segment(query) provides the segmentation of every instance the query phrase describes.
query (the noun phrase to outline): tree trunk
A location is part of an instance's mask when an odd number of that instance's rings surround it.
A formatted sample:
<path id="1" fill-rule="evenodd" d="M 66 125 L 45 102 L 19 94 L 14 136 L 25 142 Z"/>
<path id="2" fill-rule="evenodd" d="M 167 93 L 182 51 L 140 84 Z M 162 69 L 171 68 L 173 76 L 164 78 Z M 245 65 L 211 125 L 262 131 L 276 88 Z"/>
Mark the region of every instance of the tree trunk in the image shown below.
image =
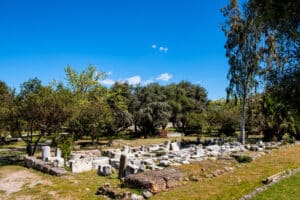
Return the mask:
<path id="1" fill-rule="evenodd" d="M 134 130 L 136 135 L 138 131 L 137 129 L 137 125 L 138 124 L 134 123 Z"/>
<path id="2" fill-rule="evenodd" d="M 240 143 L 244 145 L 245 145 L 245 122 L 246 110 L 245 105 L 246 107 L 246 98 L 243 98 L 242 103 L 242 114 L 241 118 L 240 131 Z"/>
<path id="3" fill-rule="evenodd" d="M 99 137 L 97 135 L 96 140 L 96 148 L 98 148 L 99 141 Z"/>
<path id="4" fill-rule="evenodd" d="M 93 134 L 91 137 L 92 146 L 93 145 L 95 144 L 95 138 Z"/>
<path id="5" fill-rule="evenodd" d="M 40 140 L 44 134 L 43 131 L 39 136 L 39 137 L 34 143 L 34 147 L 33 148 L 30 156 L 33 156 L 34 155 L 37 148 L 37 146 Z"/>

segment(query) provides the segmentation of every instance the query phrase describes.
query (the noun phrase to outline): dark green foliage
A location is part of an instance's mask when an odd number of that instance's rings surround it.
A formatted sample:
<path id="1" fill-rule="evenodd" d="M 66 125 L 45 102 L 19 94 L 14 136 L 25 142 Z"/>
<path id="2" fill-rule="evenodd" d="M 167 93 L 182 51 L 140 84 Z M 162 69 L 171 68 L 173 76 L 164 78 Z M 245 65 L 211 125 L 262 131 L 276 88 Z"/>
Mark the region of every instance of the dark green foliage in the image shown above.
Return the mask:
<path id="1" fill-rule="evenodd" d="M 221 128 L 219 129 L 219 133 L 224 134 L 227 136 L 234 136 L 234 135 L 236 128 L 235 123 L 233 121 L 227 120 L 229 121 L 224 121 L 222 124 Z"/>
<path id="2" fill-rule="evenodd" d="M 181 131 L 187 134 L 192 133 L 201 133 L 204 127 L 206 129 L 206 117 L 205 113 L 207 109 L 207 96 L 206 92 L 204 88 L 200 86 L 191 84 L 191 82 L 183 81 L 177 84 L 170 84 L 165 88 L 165 92 L 167 97 L 167 101 L 170 106 L 171 112 L 170 120 L 177 129 L 179 131 Z"/>
<path id="3" fill-rule="evenodd" d="M 300 96 L 299 81 L 300 67 L 299 63 L 300 57 L 300 18 L 299 11 L 300 5 L 299 1 L 293 0 L 282 1 L 278 0 L 250 0 L 243 5 L 243 9 L 241 11 L 236 0 L 232 0 L 228 6 L 223 9 L 223 14 L 228 20 L 223 28 L 227 38 L 225 47 L 227 51 L 226 55 L 228 58 L 230 66 L 229 77 L 230 82 L 228 90 L 228 94 L 232 94 L 242 100 L 242 112 L 241 127 L 244 127 L 245 117 L 249 123 L 246 127 L 248 132 L 257 132 L 261 130 L 264 134 L 266 140 L 281 139 L 283 134 L 287 132 L 292 136 L 299 137 L 299 126 L 300 122 L 299 103 Z M 258 77 L 264 91 L 263 98 L 253 103 L 248 101 L 253 95 L 251 94 L 256 87 Z M 262 101 L 261 106 L 256 103 Z M 262 112 L 263 116 L 258 112 Z"/>
<path id="4" fill-rule="evenodd" d="M 65 160 L 65 162 L 68 158 L 69 159 L 72 149 L 73 142 L 72 137 L 71 137 L 68 135 L 60 135 L 58 139 L 57 138 L 58 145 L 57 143 L 57 147 L 61 149 L 62 155 L 62 156 Z"/>
<path id="5" fill-rule="evenodd" d="M 204 128 L 207 126 L 206 117 L 204 114 L 200 114 L 193 112 L 189 112 L 191 113 L 187 113 L 186 118 L 185 133 L 188 134 L 198 134 L 202 133 Z"/>
<path id="6" fill-rule="evenodd" d="M 207 121 L 211 130 L 213 127 L 218 132 L 219 136 L 220 134 L 224 134 L 228 136 L 233 136 L 236 130 L 238 129 L 239 125 L 240 114 L 239 113 L 240 107 L 239 105 L 235 105 L 234 102 L 227 102 L 224 100 L 220 100 L 216 101 L 213 101 L 209 102 L 207 114 Z"/>
<path id="7" fill-rule="evenodd" d="M 17 132 L 19 136 L 26 142 L 27 146 L 27 152 L 29 155 L 33 155 L 40 140 L 46 135 L 50 135 L 57 132 L 61 131 L 64 124 L 71 114 L 66 108 L 69 102 L 68 97 L 64 91 L 58 88 L 53 88 L 49 86 L 42 86 L 41 81 L 36 78 L 23 83 L 21 86 L 21 90 L 19 95 L 15 97 L 14 104 L 13 106 L 9 108 L 11 112 L 8 121 L 9 126 L 10 124 L 10 132 Z M 26 136 L 22 134 L 23 131 L 27 132 Z"/>
<path id="8" fill-rule="evenodd" d="M 168 122 L 169 114 L 169 107 L 167 103 L 163 102 L 154 102 L 148 104 L 138 112 L 137 116 L 138 118 L 137 124 L 144 135 L 146 138 L 148 134 L 153 135 L 157 133 L 158 128 L 165 128 Z"/>
<path id="9" fill-rule="evenodd" d="M 234 156 L 231 156 L 235 158 L 237 162 L 242 163 L 248 163 L 252 162 L 253 158 L 252 160 L 252 157 L 245 155 L 232 155 Z"/>

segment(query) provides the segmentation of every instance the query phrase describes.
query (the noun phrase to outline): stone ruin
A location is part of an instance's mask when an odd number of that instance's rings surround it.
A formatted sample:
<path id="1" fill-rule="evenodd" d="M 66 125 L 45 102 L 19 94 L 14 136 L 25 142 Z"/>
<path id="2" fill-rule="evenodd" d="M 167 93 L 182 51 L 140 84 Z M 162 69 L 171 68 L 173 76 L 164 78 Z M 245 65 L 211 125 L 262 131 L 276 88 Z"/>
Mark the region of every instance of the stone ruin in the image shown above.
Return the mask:
<path id="1" fill-rule="evenodd" d="M 237 142 L 222 143 L 218 140 L 200 142 L 198 138 L 196 142 L 186 141 L 166 141 L 160 144 L 144 145 L 135 147 L 125 146 L 121 148 L 103 150 L 102 152 L 98 150 L 80 151 L 72 151 L 70 158 L 66 163 L 70 168 L 72 173 L 79 173 L 93 170 L 97 170 L 99 175 L 106 176 L 110 176 L 112 172 L 118 170 L 118 178 L 122 180 L 124 186 L 145 189 L 145 193 L 144 197 L 148 196 L 147 193 L 152 194 L 178 186 L 184 183 L 186 174 L 177 168 L 172 167 L 191 163 L 195 161 L 212 160 L 237 155 L 242 152 L 251 151 L 259 151 L 255 154 L 263 153 L 267 149 L 271 149 L 278 148 L 279 143 L 264 143 L 260 141 L 256 144 L 242 146 L 244 145 Z M 49 145 L 42 147 L 42 161 L 33 157 L 25 157 L 25 167 L 32 168 L 53 175 L 60 176 L 67 173 L 64 167 L 64 160 L 61 156 L 61 152 L 59 148 L 56 149 L 55 156 L 51 156 Z M 99 187 L 98 194 L 107 195 L 124 195 L 128 197 L 128 194 L 116 194 L 112 193 L 112 187 Z"/>
<path id="2" fill-rule="evenodd" d="M 207 141 L 202 142 L 198 139 L 196 142 L 184 141 L 179 142 L 177 141 L 167 141 L 163 143 L 144 146 L 144 145 L 135 147 L 125 146 L 122 148 L 103 150 L 101 153 L 99 150 L 79 151 L 72 151 L 70 159 L 66 163 L 71 169 L 71 173 L 79 173 L 94 170 L 98 170 L 98 175 L 107 176 L 111 175 L 114 170 L 119 170 L 118 177 L 121 179 L 130 175 L 152 170 L 161 170 L 169 166 L 176 166 L 184 164 L 189 164 L 194 161 L 200 161 L 208 159 L 216 160 L 219 157 L 232 155 L 240 152 L 244 152 L 248 150 L 253 151 L 259 151 L 263 152 L 266 149 L 276 148 L 281 143 L 264 143 L 260 141 L 256 144 L 244 146 L 237 142 L 226 143 L 221 145 L 219 140 Z M 42 146 L 42 161 L 28 157 L 24 160 L 27 167 L 34 168 L 32 163 L 39 163 L 37 166 L 42 162 L 51 168 L 63 169 L 64 165 L 64 160 L 61 156 L 61 151 L 58 147 L 55 152 L 55 156 L 51 156 L 50 147 L 48 146 Z M 35 167 L 40 170 L 44 167 Z M 45 169 L 46 173 L 50 170 Z"/>
<path id="3" fill-rule="evenodd" d="M 130 174 L 134 174 L 151 170 L 161 170 L 169 166 L 176 166 L 184 164 L 189 164 L 194 161 L 200 161 L 210 159 L 215 160 L 219 157 L 229 156 L 237 153 L 244 152 L 248 150 L 253 151 L 261 151 L 268 149 L 276 148 L 280 143 L 266 143 L 260 142 L 256 144 L 243 146 L 243 145 L 237 142 L 233 142 L 225 143 L 221 145 L 219 140 L 207 141 L 201 143 L 198 139 L 197 142 L 190 142 L 184 141 L 180 142 L 176 141 L 173 142 L 169 141 L 159 144 L 154 144 L 146 146 L 143 145 L 135 147 L 125 146 L 122 148 L 103 150 L 101 153 L 99 150 L 81 151 L 74 151 L 71 153 L 71 157 L 68 163 L 73 173 L 79 173 L 92 170 L 98 170 L 98 175 L 109 176 L 115 170 L 119 170 L 118 176 L 120 179 L 129 176 Z"/>
<path id="4" fill-rule="evenodd" d="M 234 152 L 247 151 L 240 143 L 227 143 L 223 145 L 210 145 L 205 147 L 201 144 L 196 145 L 194 144 L 182 146 L 181 142 L 173 142 L 167 141 L 161 144 L 154 144 L 147 146 L 143 146 L 133 147 L 125 146 L 121 149 L 113 149 L 103 150 L 101 157 L 101 152 L 97 150 L 87 151 L 80 151 L 72 152 L 69 162 L 72 173 L 78 173 L 93 170 L 98 170 L 98 174 L 106 176 L 110 175 L 115 168 L 119 170 L 118 178 L 128 177 L 128 175 L 151 170 L 160 170 L 169 166 L 177 166 L 183 164 L 190 164 L 191 161 L 199 161 L 222 155 L 227 155 Z"/>
<path id="5" fill-rule="evenodd" d="M 29 168 L 32 168 L 51 175 L 61 176 L 67 173 L 67 172 L 64 168 L 64 160 L 61 156 L 61 150 L 58 148 L 56 148 L 55 155 L 53 158 L 51 155 L 51 150 L 50 146 L 44 146 L 40 149 L 42 149 L 42 160 L 38 159 L 34 157 L 30 157 L 26 156 L 25 159 L 25 166 Z"/>

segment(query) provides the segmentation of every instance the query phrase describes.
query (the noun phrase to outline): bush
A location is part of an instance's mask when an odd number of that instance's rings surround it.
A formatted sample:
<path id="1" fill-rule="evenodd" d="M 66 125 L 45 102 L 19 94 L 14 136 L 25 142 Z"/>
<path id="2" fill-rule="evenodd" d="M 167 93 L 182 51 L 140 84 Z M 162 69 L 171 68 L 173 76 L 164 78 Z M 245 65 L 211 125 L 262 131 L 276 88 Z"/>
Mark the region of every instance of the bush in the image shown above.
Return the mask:
<path id="1" fill-rule="evenodd" d="M 208 128 L 207 126 L 207 135 L 211 136 L 213 131 L 213 129 L 210 125 Z"/>
<path id="2" fill-rule="evenodd" d="M 66 161 L 69 157 L 71 153 L 73 142 L 72 138 L 64 135 L 65 136 L 63 136 L 59 138 L 57 148 L 58 146 L 61 150 L 62 154 L 62 156 L 65 160 Z"/>
<path id="3" fill-rule="evenodd" d="M 252 157 L 245 155 L 232 155 L 234 156 L 231 156 L 235 158 L 237 162 L 242 163 L 248 163 L 252 162 L 253 158 L 252 160 Z"/>
<path id="4" fill-rule="evenodd" d="M 235 126 L 234 122 L 230 121 L 225 121 L 224 123 L 223 121 L 221 128 L 219 130 L 219 134 L 225 134 L 227 136 L 234 136 L 235 130 Z"/>
<path id="5" fill-rule="evenodd" d="M 285 133 L 282 137 L 283 141 L 284 144 L 293 143 L 295 142 L 295 138 L 294 137 L 290 137 L 289 133 Z"/>

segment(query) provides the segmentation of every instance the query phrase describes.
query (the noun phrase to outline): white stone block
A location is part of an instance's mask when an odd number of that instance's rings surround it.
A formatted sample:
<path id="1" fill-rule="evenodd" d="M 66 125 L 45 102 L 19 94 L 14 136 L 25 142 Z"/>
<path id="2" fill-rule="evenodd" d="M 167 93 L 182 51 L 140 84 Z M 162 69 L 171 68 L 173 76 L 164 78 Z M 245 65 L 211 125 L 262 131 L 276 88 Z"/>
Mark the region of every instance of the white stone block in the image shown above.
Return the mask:
<path id="1" fill-rule="evenodd" d="M 92 169 L 92 160 L 85 159 L 81 159 L 79 160 L 75 160 L 72 162 L 71 163 L 71 169 L 72 173 L 79 173 L 89 171 L 93 170 Z"/>
<path id="2" fill-rule="evenodd" d="M 51 156 L 51 154 L 50 149 L 51 151 L 50 146 L 43 146 L 42 149 L 42 159 L 43 161 L 47 161 L 49 159 L 47 158 Z"/>
<path id="3" fill-rule="evenodd" d="M 102 164 L 98 166 L 98 174 L 100 175 L 107 176 L 111 175 L 112 171 L 112 169 L 111 165 L 107 164 Z"/>

